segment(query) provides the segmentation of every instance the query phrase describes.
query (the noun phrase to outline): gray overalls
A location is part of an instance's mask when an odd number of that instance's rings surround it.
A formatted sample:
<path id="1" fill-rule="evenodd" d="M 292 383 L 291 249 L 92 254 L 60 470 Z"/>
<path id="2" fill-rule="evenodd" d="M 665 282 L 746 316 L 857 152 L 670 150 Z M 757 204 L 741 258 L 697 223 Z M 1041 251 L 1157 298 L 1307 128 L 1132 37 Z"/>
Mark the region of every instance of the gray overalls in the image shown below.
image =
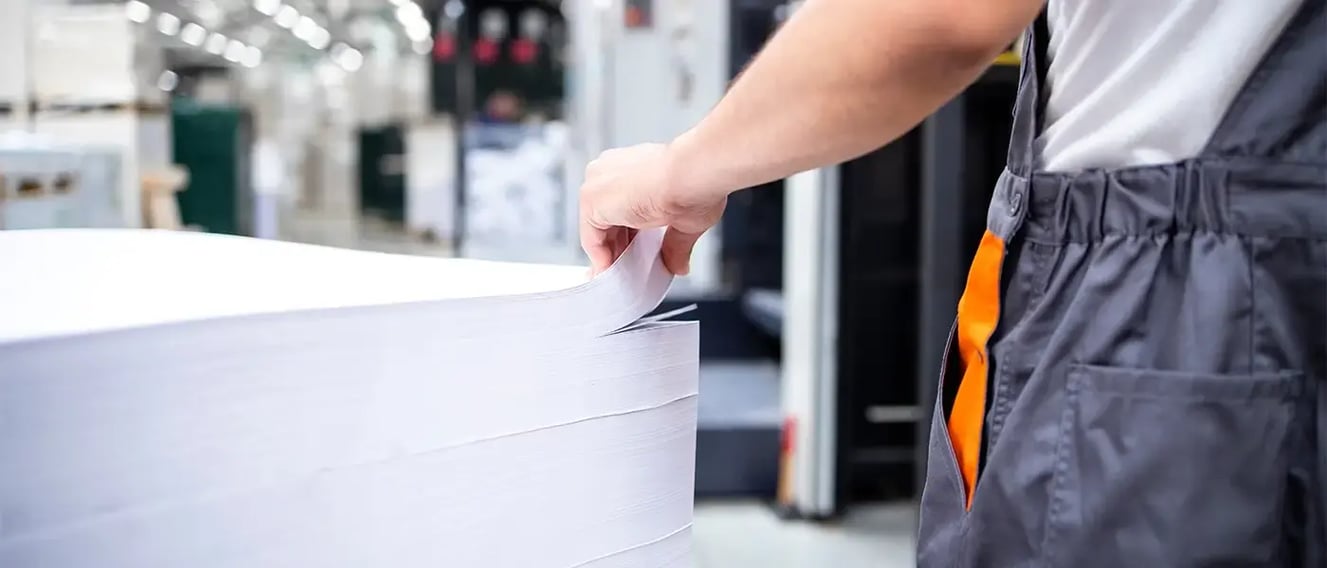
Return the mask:
<path id="1" fill-rule="evenodd" d="M 1178 163 L 1066 174 L 1037 171 L 1033 149 L 1043 104 L 1044 18 L 1029 30 L 1007 169 L 998 181 L 988 213 L 988 232 L 972 270 L 941 379 L 921 511 L 918 562 L 923 568 L 988 567 L 1143 568 L 1205 566 L 1327 566 L 1327 204 L 1327 0 L 1306 0 L 1238 94 L 1201 156 Z"/>

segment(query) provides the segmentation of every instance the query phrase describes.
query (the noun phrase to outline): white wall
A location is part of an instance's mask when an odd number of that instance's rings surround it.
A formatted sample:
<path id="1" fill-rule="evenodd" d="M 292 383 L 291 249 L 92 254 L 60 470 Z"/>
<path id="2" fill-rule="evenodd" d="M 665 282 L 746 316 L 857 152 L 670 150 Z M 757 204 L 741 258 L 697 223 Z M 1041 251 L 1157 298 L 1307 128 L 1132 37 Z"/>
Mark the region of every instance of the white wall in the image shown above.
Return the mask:
<path id="1" fill-rule="evenodd" d="M 721 97 L 727 85 L 728 42 L 728 22 L 727 3 L 713 0 L 674 0 L 655 4 L 655 26 L 647 30 L 629 30 L 621 28 L 623 4 L 615 1 L 610 20 L 618 24 L 613 50 L 610 54 L 612 81 L 610 108 L 611 142 L 614 146 L 666 141 L 683 132 L 701 118 Z M 689 95 L 682 92 L 685 73 L 691 74 L 691 89 Z M 677 33 L 686 33 L 679 39 Z"/>
<path id="2" fill-rule="evenodd" d="M 728 2 L 716 0 L 675 0 L 655 2 L 653 28 L 627 30 L 624 26 L 624 3 L 620 0 L 574 0 L 563 3 L 570 22 L 573 43 L 569 109 L 572 115 L 574 155 L 568 167 L 568 188 L 573 192 L 579 187 L 583 166 L 603 149 L 649 142 L 667 142 L 693 125 L 724 95 L 728 78 Z M 719 287 L 719 234 L 714 230 L 699 242 L 692 261 L 693 274 L 679 282 L 679 289 L 703 292 Z M 688 74 L 691 82 L 689 94 L 683 89 Z M 567 213 L 574 220 L 575 210 Z"/>
<path id="3" fill-rule="evenodd" d="M 30 28 L 28 10 L 29 0 L 0 0 L 0 46 L 0 102 L 18 106 L 25 98 L 27 86 L 27 62 L 26 58 L 27 35 Z"/>

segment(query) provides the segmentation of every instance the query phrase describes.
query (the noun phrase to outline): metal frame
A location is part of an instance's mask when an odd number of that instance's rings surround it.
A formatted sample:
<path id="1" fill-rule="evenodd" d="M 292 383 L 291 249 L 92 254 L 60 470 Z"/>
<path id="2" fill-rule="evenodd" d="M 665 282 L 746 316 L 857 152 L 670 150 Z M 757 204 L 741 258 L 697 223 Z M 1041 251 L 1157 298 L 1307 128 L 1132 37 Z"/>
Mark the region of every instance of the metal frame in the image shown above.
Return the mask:
<path id="1" fill-rule="evenodd" d="M 17 100 L 9 101 L 0 101 L 10 103 L 10 122 L 23 130 L 32 131 L 34 127 L 33 114 L 33 85 L 34 81 L 32 65 L 33 53 L 33 9 L 36 4 L 35 0 L 0 0 L 6 13 L 6 18 L 12 18 L 11 23 L 22 23 L 15 26 L 19 37 L 16 43 L 19 49 L 18 60 L 21 66 L 19 72 L 21 87 Z M 4 33 L 15 31 L 7 26 Z M 0 123 L 0 131 L 4 130 L 2 121 Z"/>
<path id="2" fill-rule="evenodd" d="M 784 293 L 785 303 L 783 346 L 782 391 L 785 426 L 779 501 L 784 510 L 795 516 L 817 518 L 832 516 L 838 512 L 837 493 L 837 344 L 838 340 L 839 184 L 838 167 L 831 167 L 800 173 L 788 179 L 785 191 Z"/>
<path id="3" fill-rule="evenodd" d="M 467 125 L 474 111 L 475 86 L 474 67 L 471 51 L 470 35 L 472 31 L 467 21 L 467 13 L 470 8 L 462 6 L 461 12 L 455 15 L 455 29 L 457 45 L 456 62 L 456 101 L 455 124 L 456 145 L 455 150 L 453 227 L 452 240 L 453 250 L 463 251 L 467 240 L 466 213 L 467 197 L 466 136 Z M 449 18 L 445 11 L 440 11 L 440 18 Z"/>
<path id="4" fill-rule="evenodd" d="M 568 229 L 566 246 L 569 257 L 582 261 L 583 255 L 576 229 L 579 217 L 579 197 L 574 190 L 583 184 L 585 166 L 611 145 L 612 135 L 613 100 L 611 89 L 614 79 L 615 51 L 612 44 L 620 35 L 615 25 L 619 20 L 614 0 L 567 0 L 562 5 L 568 31 L 568 49 L 575 59 L 576 71 L 568 75 L 566 106 L 568 122 L 571 126 L 572 141 L 564 168 L 564 182 L 567 188 L 563 223 Z"/>

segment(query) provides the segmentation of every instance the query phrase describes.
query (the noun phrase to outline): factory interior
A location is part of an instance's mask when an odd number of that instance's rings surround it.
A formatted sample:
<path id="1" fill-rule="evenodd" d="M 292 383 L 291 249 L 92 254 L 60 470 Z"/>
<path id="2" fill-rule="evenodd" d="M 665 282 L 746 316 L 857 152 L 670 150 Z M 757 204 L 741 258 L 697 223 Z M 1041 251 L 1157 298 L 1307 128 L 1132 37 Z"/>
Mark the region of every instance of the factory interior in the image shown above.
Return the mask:
<path id="1" fill-rule="evenodd" d="M 670 139 L 701 118 L 799 3 L 773 0 L 0 0 L 0 229 L 135 228 L 213 233 L 407 255 L 582 266 L 586 264 L 577 236 L 577 190 L 587 162 L 607 148 Z M 1015 45 L 961 95 L 895 143 L 845 164 L 795 175 L 763 191 L 735 193 L 719 226 L 698 244 L 690 274 L 674 282 L 660 310 L 697 306 L 682 318 L 701 321 L 699 418 L 696 439 L 694 557 L 699 568 L 767 567 L 870 568 L 914 565 L 917 515 L 938 366 L 970 259 L 980 240 L 993 184 L 1003 167 L 1019 70 Z"/>

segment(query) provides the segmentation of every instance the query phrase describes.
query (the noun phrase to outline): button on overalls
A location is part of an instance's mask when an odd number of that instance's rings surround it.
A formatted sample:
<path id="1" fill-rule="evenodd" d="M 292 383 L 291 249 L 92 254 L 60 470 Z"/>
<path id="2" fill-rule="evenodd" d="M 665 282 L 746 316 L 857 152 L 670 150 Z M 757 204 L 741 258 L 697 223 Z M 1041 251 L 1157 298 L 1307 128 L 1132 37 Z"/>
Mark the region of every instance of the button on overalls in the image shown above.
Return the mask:
<path id="1" fill-rule="evenodd" d="M 923 568 L 984 567 L 1150 568 L 1204 566 L 1327 566 L 1327 190 L 1327 0 L 1305 0 L 1244 85 L 1201 155 L 1176 163 L 1070 173 L 1037 172 L 1033 145 L 1041 120 L 1045 15 L 1028 32 L 1009 157 L 988 211 L 988 227 L 970 272 L 941 379 L 921 511 L 918 562 Z"/>

